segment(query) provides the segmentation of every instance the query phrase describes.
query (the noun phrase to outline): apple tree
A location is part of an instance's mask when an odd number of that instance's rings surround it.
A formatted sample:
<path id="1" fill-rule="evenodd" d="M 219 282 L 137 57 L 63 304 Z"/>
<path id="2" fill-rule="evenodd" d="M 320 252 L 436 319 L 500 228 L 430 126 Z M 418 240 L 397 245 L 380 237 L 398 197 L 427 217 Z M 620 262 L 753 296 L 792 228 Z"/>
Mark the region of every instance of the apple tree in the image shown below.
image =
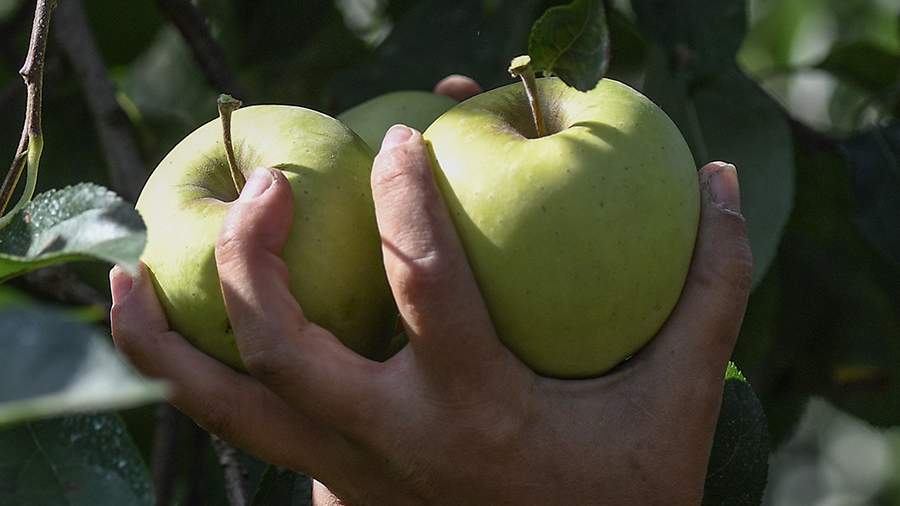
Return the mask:
<path id="1" fill-rule="evenodd" d="M 0 0 L 0 150 L 10 163 L 0 186 L 0 351 L 5 358 L 0 371 L 0 505 L 69 504 L 310 504 L 310 478 L 267 465 L 205 433 L 163 401 L 167 385 L 139 377 L 111 349 L 108 328 L 109 291 L 106 273 L 111 262 L 134 270 L 144 249 L 147 229 L 133 205 L 152 169 L 179 140 L 216 115 L 216 96 L 226 92 L 248 103 L 297 104 L 335 116 L 375 96 L 398 90 L 428 90 L 449 73 L 468 74 L 488 89 L 514 82 L 508 72 L 510 58 L 527 53 L 537 73 L 558 76 L 577 90 L 590 90 L 605 76 L 641 90 L 669 115 L 683 134 L 698 165 L 717 158 L 733 162 L 740 172 L 743 204 L 756 264 L 749 308 L 723 391 L 723 404 L 708 472 L 704 505 L 807 504 L 850 497 L 860 503 L 900 505 L 900 253 L 900 3 L 878 0 L 333 0 L 247 2 L 236 0 Z M 852 466 L 827 459 L 836 447 L 863 464 Z M 867 443 L 840 447 L 850 437 Z"/>

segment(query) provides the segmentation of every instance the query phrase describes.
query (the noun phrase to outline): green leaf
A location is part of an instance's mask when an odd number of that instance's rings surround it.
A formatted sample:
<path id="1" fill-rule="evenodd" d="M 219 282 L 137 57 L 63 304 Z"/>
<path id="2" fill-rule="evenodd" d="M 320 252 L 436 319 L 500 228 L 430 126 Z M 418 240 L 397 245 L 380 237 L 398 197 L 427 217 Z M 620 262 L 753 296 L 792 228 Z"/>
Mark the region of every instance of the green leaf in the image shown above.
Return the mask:
<path id="1" fill-rule="evenodd" d="M 270 465 L 266 470 L 259 486 L 253 498 L 252 506 L 310 506 L 312 502 L 312 483 L 310 477 Z"/>
<path id="2" fill-rule="evenodd" d="M 74 416 L 26 424 L 0 431 L 0 504 L 7 506 L 83 506 L 106 505 L 151 506 L 154 502 L 149 474 L 119 417 L 109 414 Z"/>
<path id="3" fill-rule="evenodd" d="M 39 195 L 14 217 L 13 221 L 0 231 L 0 282 L 15 276 L 49 265 L 76 260 L 97 259 L 120 264 L 131 269 L 136 269 L 139 257 L 143 250 L 146 239 L 146 230 L 141 218 L 132 206 L 105 188 L 89 183 L 83 183 L 60 190 L 51 190 Z"/>
<path id="4" fill-rule="evenodd" d="M 644 92 L 666 111 L 679 127 L 691 147 L 696 161 L 700 165 L 715 160 L 723 160 L 736 164 L 740 180 L 742 212 L 745 216 L 754 257 L 754 287 L 760 281 L 776 254 L 783 229 L 791 213 L 794 195 L 794 161 L 792 136 L 787 120 L 776 103 L 733 65 L 720 69 L 718 77 L 697 86 L 691 86 L 682 78 L 672 75 L 670 68 L 657 57 L 648 69 Z"/>
<path id="5" fill-rule="evenodd" d="M 856 222 L 866 238 L 900 269 L 900 121 L 896 121 L 891 125 L 874 129 L 850 139 L 843 146 L 851 171 L 851 187 L 854 197 Z"/>
<path id="6" fill-rule="evenodd" d="M 609 66 L 610 42 L 604 6 L 600 0 L 573 0 L 569 5 L 552 7 L 534 24 L 529 39 L 529 51 L 535 71 L 541 71 L 546 75 L 555 74 L 568 85 L 582 91 L 590 91 L 604 76 Z"/>
<path id="7" fill-rule="evenodd" d="M 134 374 L 110 347 L 105 337 L 94 328 L 49 311 L 35 308 L 0 309 L 0 351 L 11 359 L 0 370 L 0 427 L 32 419 L 72 413 L 121 408 L 162 399 L 164 391 L 160 383 L 147 381 Z"/>
<path id="8" fill-rule="evenodd" d="M 762 501 L 768 475 L 769 439 L 766 417 L 761 404 L 749 383 L 738 368 L 729 361 L 725 375 L 722 405 L 710 457 L 704 492 L 703 505 L 758 506 Z"/>
<path id="9" fill-rule="evenodd" d="M 632 0 L 632 6 L 642 32 L 666 51 L 666 57 L 677 73 L 684 73 L 694 78 L 712 76 L 733 62 L 736 53 L 740 47 L 747 29 L 747 6 L 745 0 Z"/>

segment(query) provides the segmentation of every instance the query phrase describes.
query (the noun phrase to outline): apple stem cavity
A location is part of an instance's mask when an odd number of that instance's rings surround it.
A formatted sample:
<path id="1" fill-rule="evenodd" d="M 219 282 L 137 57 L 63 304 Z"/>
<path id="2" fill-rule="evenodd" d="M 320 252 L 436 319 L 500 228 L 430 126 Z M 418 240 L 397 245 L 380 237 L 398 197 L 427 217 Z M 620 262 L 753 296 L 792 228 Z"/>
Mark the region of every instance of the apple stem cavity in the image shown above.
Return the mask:
<path id="1" fill-rule="evenodd" d="M 508 71 L 514 77 L 519 77 L 522 81 L 525 89 L 538 137 L 543 137 L 547 134 L 543 119 L 537 92 L 535 73 L 531 65 L 531 58 L 527 55 L 522 55 L 512 59 Z"/>
<path id="2" fill-rule="evenodd" d="M 230 173 L 236 190 L 239 196 L 246 182 L 244 175 L 238 169 L 233 147 L 231 132 L 231 116 L 233 112 L 242 106 L 242 102 L 226 94 L 221 94 L 218 98 L 217 103 L 218 111 L 222 126 L 223 140 L 226 152 Z"/>

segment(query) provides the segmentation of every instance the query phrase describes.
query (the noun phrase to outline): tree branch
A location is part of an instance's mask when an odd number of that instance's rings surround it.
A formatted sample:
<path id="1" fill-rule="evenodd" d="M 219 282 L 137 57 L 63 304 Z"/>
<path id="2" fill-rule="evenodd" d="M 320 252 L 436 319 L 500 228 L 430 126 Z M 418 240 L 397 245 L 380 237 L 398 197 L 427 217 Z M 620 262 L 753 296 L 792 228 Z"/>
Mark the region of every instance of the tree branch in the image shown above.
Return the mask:
<path id="1" fill-rule="evenodd" d="M 157 407 L 155 432 L 153 437 L 152 460 L 151 468 L 153 475 L 154 487 L 157 506 L 170 506 L 173 502 L 179 462 L 177 458 L 180 442 L 180 434 L 182 426 L 183 415 L 168 403 L 162 403 Z"/>
<path id="2" fill-rule="evenodd" d="M 210 435 L 212 444 L 224 473 L 225 483 L 228 500 L 231 506 L 246 506 L 248 503 L 246 492 L 246 472 L 240 462 L 237 451 L 215 435 Z"/>
<path id="3" fill-rule="evenodd" d="M 83 7 L 82 0 L 65 0 L 59 8 L 54 34 L 73 69 L 91 112 L 100 137 L 101 145 L 109 170 L 111 182 L 114 190 L 128 200 L 134 202 L 140 193 L 148 174 L 132 131 L 132 126 L 128 117 L 117 101 L 115 88 L 109 77 L 107 69 L 96 43 Z"/>
<path id="4" fill-rule="evenodd" d="M 190 0 L 155 0 L 159 11 L 175 25 L 191 49 L 195 59 L 205 76 L 207 81 L 216 91 L 234 96 L 245 101 L 247 97 L 245 91 L 228 65 L 224 52 L 214 39 L 204 17 Z"/>
<path id="5" fill-rule="evenodd" d="M 80 279 L 71 266 L 63 264 L 45 267 L 29 273 L 16 280 L 10 282 L 26 292 L 64 304 L 70 304 L 86 306 L 96 306 L 108 314 L 111 303 L 108 297 Z"/>
<path id="6" fill-rule="evenodd" d="M 6 209 L 21 176 L 26 166 L 26 157 L 28 149 L 29 138 L 40 139 L 42 134 L 41 123 L 43 74 L 49 25 L 52 13 L 56 6 L 56 0 L 39 0 L 36 4 L 29 47 L 25 62 L 19 73 L 22 77 L 26 85 L 26 109 L 24 126 L 18 146 L 9 170 L 0 189 L 0 217 Z M 31 195 L 24 195 L 25 200 Z"/>

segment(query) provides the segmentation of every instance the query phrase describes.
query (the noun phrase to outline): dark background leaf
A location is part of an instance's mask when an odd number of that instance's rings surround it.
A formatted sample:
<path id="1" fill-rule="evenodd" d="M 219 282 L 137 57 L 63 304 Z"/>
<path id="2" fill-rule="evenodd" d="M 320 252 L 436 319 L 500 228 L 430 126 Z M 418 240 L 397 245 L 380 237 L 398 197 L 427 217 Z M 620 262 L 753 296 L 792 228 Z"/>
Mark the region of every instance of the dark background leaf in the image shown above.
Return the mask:
<path id="1" fill-rule="evenodd" d="M 717 424 L 704 490 L 703 505 L 753 506 L 761 504 L 768 476 L 769 440 L 767 421 L 762 405 L 747 380 L 733 363 L 729 363 L 726 371 L 721 410 Z"/>
<path id="2" fill-rule="evenodd" d="M 30 423 L 0 431 L 0 504 L 7 506 L 92 506 L 102 504 L 115 504 L 141 506 L 154 504 L 150 477 L 121 420 L 116 415 L 81 415 Z"/>
<path id="3" fill-rule="evenodd" d="M 744 38 L 748 21 L 746 0 L 632 0 L 632 6 L 642 31 L 665 49 L 666 59 L 678 73 L 691 75 L 691 81 L 717 74 L 721 68 L 730 65 Z"/>
<path id="4" fill-rule="evenodd" d="M 269 466 L 265 473 L 252 501 L 252 506 L 312 506 L 312 480 L 307 476 L 273 466 Z"/>
<path id="5" fill-rule="evenodd" d="M 888 257 L 896 266 L 900 267 L 900 201 L 897 197 L 900 193 L 900 120 L 892 125 L 874 129 L 851 139 L 844 144 L 844 149 L 850 164 L 852 189 L 854 197 L 856 220 L 866 238 Z"/>
<path id="6" fill-rule="evenodd" d="M 416 4 L 397 23 L 391 34 L 376 50 L 368 61 L 338 77 L 334 85 L 336 109 L 342 110 L 385 92 L 403 89 L 419 89 L 430 90 L 438 80 L 449 74 L 460 73 L 474 77 L 486 90 L 512 82 L 507 71 L 510 58 L 524 53 L 531 24 L 541 12 L 539 0 L 499 0 L 486 2 L 481 0 L 462 0 L 451 2 L 440 0 L 425 0 Z"/>
<path id="7" fill-rule="evenodd" d="M 793 203 L 794 179 L 793 143 L 787 120 L 774 102 L 736 67 L 730 66 L 722 71 L 719 76 L 694 87 L 673 76 L 664 62 L 656 59 L 656 64 L 650 66 L 644 91 L 673 118 L 688 141 L 698 165 L 715 160 L 729 161 L 737 166 L 741 185 L 741 202 L 742 212 L 746 218 L 754 256 L 754 284 L 758 284 L 775 256 L 784 226 L 790 214 Z"/>

